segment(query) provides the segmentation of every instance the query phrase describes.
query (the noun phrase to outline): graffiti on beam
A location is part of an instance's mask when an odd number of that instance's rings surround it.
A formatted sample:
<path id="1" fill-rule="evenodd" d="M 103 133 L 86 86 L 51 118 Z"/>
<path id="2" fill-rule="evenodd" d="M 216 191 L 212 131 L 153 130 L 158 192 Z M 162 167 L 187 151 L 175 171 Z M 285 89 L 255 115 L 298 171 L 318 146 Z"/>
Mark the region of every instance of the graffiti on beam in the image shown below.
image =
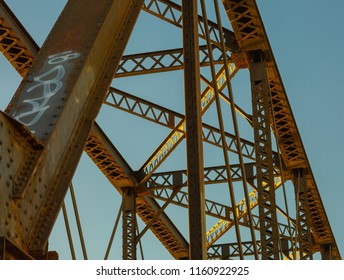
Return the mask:
<path id="1" fill-rule="evenodd" d="M 20 106 L 21 110 L 14 113 L 13 117 L 17 120 L 25 125 L 30 129 L 32 133 L 36 133 L 35 129 L 29 128 L 37 123 L 51 106 L 52 102 L 51 101 L 54 96 L 60 92 L 63 86 L 63 79 L 66 74 L 66 64 L 70 61 L 80 57 L 80 53 L 76 52 L 68 51 L 49 56 L 47 63 L 48 69 L 38 75 L 33 77 L 33 84 L 24 91 L 29 95 L 34 97 L 24 99 L 21 101 L 23 105 L 29 105 L 27 106 Z"/>

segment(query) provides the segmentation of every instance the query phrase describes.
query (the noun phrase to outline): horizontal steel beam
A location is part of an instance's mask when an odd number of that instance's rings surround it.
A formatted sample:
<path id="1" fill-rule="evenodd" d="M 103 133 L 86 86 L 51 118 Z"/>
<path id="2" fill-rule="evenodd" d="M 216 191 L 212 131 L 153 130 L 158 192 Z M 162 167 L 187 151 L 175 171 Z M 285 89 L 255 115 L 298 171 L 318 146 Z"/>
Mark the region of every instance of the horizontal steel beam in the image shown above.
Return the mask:
<path id="1" fill-rule="evenodd" d="M 171 188 L 179 186 L 187 186 L 187 170 L 175 170 L 177 171 L 163 172 L 153 173 L 147 182 L 146 185 L 149 190 L 161 189 L 166 188 Z M 204 184 L 218 184 L 227 182 L 228 179 L 225 166 L 216 166 L 212 167 L 204 167 Z M 241 168 L 239 164 L 232 164 L 230 167 L 232 180 L 234 182 L 243 180 Z M 254 162 L 245 164 L 247 179 L 252 180 L 256 179 L 256 174 L 254 174 Z M 277 172 L 275 176 L 278 176 Z"/>
<path id="2" fill-rule="evenodd" d="M 184 69 L 184 60 L 183 49 L 181 48 L 179 49 L 175 49 L 151 52 L 137 54 L 125 55 L 123 56 L 115 74 L 115 78 L 132 76 L 139 75 L 156 73 L 180 70 Z M 200 66 L 203 67 L 209 66 L 209 57 L 208 50 L 206 46 L 200 46 L 199 49 L 200 62 Z M 212 50 L 215 64 L 223 64 L 223 55 L 221 51 L 214 47 Z M 230 61 L 229 56 L 226 60 Z"/>

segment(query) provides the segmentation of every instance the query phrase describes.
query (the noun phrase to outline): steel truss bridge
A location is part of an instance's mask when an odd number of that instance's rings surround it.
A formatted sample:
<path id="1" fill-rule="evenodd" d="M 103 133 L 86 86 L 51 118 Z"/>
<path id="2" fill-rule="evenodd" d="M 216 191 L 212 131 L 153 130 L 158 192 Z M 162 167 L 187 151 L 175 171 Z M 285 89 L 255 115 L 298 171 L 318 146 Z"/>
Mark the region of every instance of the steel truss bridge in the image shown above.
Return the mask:
<path id="1" fill-rule="evenodd" d="M 139 259 L 143 237 L 150 232 L 174 259 L 312 259 L 317 252 L 324 259 L 341 259 L 340 255 L 309 163 L 257 5 L 255 0 L 190 1 L 150 0 L 69 0 L 42 47 L 38 46 L 4 1 L 0 0 L 0 50 L 22 78 L 22 82 L 5 110 L 0 115 L 0 259 L 58 259 L 58 252 L 49 250 L 48 241 L 59 213 L 63 213 L 72 259 L 76 258 L 68 215 L 64 200 L 67 193 L 71 193 L 84 258 L 88 258 L 72 183 L 81 156 L 84 151 L 103 174 L 121 201 L 111 236 L 106 234 L 95 239 L 109 239 L 105 259 L 109 257 L 115 234 L 121 231 L 122 259 Z M 148 124 L 142 136 L 166 132 L 154 149 L 141 140 L 141 135 L 136 135 L 136 149 L 148 151 L 149 156 L 141 161 L 140 155 L 135 160 L 136 167 L 121 153 L 120 144 L 106 134 L 102 124 L 95 121 L 98 114 L 105 109 L 109 112 L 115 111 Z M 133 53 L 125 51 L 138 18 L 143 13 L 180 33 L 179 46 L 156 51 Z M 177 107 L 163 106 L 150 94 L 142 95 L 119 86 L 145 79 L 144 93 L 150 93 L 151 79 L 168 79 L 174 75 L 180 75 Z M 141 125 L 127 129 L 139 130 Z M 116 120 L 124 123 L 128 118 Z M 114 127 L 115 133 L 123 133 Z M 238 91 L 238 84 L 244 85 Z"/>

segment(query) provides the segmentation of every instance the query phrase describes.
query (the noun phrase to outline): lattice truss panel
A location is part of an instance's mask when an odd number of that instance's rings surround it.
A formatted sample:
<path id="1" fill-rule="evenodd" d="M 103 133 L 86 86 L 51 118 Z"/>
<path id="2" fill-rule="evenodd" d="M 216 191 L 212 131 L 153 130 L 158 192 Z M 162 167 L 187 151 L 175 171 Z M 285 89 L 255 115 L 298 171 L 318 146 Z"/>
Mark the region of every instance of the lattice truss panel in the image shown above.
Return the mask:
<path id="1" fill-rule="evenodd" d="M 184 57 L 182 34 L 188 29 L 183 26 L 182 1 L 156 0 L 130 1 L 128 6 L 141 5 L 141 11 L 123 55 L 113 53 L 121 58 L 113 66 L 113 80 L 110 86 L 102 90 L 103 105 L 87 137 L 74 145 L 82 145 L 84 153 L 74 177 L 77 200 L 71 192 L 72 200 L 64 191 L 65 201 L 47 209 L 56 212 L 46 218 L 49 222 L 35 223 L 48 230 L 27 227 L 22 234 L 12 230 L 20 224 L 21 214 L 11 216 L 11 211 L 19 211 L 21 202 L 36 182 L 33 175 L 22 180 L 24 186 L 11 191 L 7 185 L 24 173 L 36 172 L 37 167 L 22 168 L 18 160 L 27 165 L 40 160 L 47 140 L 35 144 L 25 139 L 22 155 L 16 155 L 8 141 L 0 140 L 1 161 L 9 170 L 14 165 L 23 172 L 0 177 L 2 201 L 1 211 L 5 210 L 7 217 L 0 222 L 0 237 L 4 238 L 1 244 L 11 244 L 12 251 L 6 252 L 3 248 L 3 258 L 22 258 L 23 254 L 41 258 L 49 256 L 46 238 L 50 236 L 49 249 L 58 251 L 60 258 L 79 258 L 82 251 L 84 258 L 138 258 L 165 258 L 188 259 L 190 255 L 190 241 L 195 233 L 188 225 L 189 200 L 187 160 L 195 156 L 186 153 L 186 138 L 192 138 L 187 129 L 184 101 L 190 93 L 184 93 L 184 67 L 188 58 Z M 198 40 L 201 130 L 203 149 L 204 212 L 205 240 L 204 248 L 208 259 L 311 259 L 316 252 L 338 260 L 340 256 L 315 183 L 255 1 L 251 0 L 202 1 L 198 1 Z M 39 48 L 3 1 L 1 1 L 0 26 L 0 50 L 21 76 L 25 76 L 38 54 Z M 30 122 L 23 128 L 16 121 L 25 122 L 25 118 L 16 118 L 15 108 L 10 104 L 0 128 L 4 131 L 3 124 L 10 117 L 21 137 L 31 137 Z M 35 207 L 46 211 L 45 204 L 35 200 Z M 73 245 L 73 240 L 80 235 L 81 245 Z M 67 213 L 73 211 L 77 222 L 69 218 Z M 76 153 L 70 161 L 79 161 L 80 154 Z M 12 133 L 1 132 L 1 137 L 11 137 Z M 31 219 L 45 219 L 44 214 L 36 218 L 32 212 Z M 85 123 L 94 122 L 94 117 L 85 118 Z M 24 151 L 30 149 L 35 151 L 28 157 Z M 64 212 L 56 219 L 62 205 Z M 71 180 L 66 179 L 66 189 Z"/>

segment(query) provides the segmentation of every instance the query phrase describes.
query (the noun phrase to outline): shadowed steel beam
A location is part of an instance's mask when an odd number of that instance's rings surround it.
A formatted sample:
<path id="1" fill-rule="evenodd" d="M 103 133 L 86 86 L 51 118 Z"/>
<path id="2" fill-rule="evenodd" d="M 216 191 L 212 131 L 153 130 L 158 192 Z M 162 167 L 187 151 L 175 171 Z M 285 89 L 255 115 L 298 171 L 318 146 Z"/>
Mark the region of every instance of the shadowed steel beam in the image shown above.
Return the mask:
<path id="1" fill-rule="evenodd" d="M 122 246 L 123 252 L 122 256 L 123 260 L 136 260 L 137 256 L 135 238 L 136 240 L 136 229 L 137 225 L 136 218 L 136 198 L 135 189 L 129 187 L 124 189 L 124 193 L 122 197 L 123 201 L 122 216 L 122 241 L 123 239 Z"/>
<path id="2" fill-rule="evenodd" d="M 313 243 L 312 234 L 310 229 L 309 216 L 309 210 L 308 191 L 307 180 L 303 170 L 299 169 L 294 171 L 294 181 L 295 191 L 296 205 L 297 241 L 299 245 L 299 249 L 300 259 L 313 259 Z"/>
<path id="3" fill-rule="evenodd" d="M 63 11 L 36 58 L 35 62 L 6 110 L 8 116 L 2 116 L 3 124 L 10 129 L 0 131 L 1 138 L 13 139 L 14 135 L 12 131 L 16 129 L 29 142 L 28 147 L 15 149 L 23 154 L 22 158 L 16 155 L 16 163 L 9 169 L 8 176 L 18 175 L 14 180 L 14 189 L 10 191 L 2 184 L 0 189 L 1 195 L 12 205 L 6 210 L 11 212 L 13 219 L 22 220 L 22 227 L 12 227 L 12 231 L 7 230 L 8 224 L 0 225 L 0 235 L 7 236 L 20 247 L 28 246 L 30 252 L 45 252 L 47 241 L 59 211 L 69 184 L 75 170 L 94 120 L 101 106 L 117 66 L 119 62 L 141 8 L 142 1 L 118 1 L 102 0 L 95 7 L 92 0 L 82 1 L 70 0 Z M 20 200 L 20 205 L 11 203 L 12 196 Z M 33 155 L 25 155 L 23 149 L 31 151 Z M 36 152 L 36 145 L 40 146 L 40 151 Z M 20 127 L 23 123 L 27 127 Z M 2 208 L 0 213 L 5 213 Z M 17 142 L 18 147 L 22 143 Z"/>
<path id="4" fill-rule="evenodd" d="M 279 259 L 279 240 L 277 224 L 276 203 L 275 197 L 273 159 L 270 123 L 270 91 L 268 81 L 266 64 L 261 51 L 251 52 L 250 76 L 251 80 L 254 133 L 256 157 L 257 179 L 258 198 L 259 212 L 261 228 L 260 232 L 262 248 L 262 259 Z"/>
<path id="5" fill-rule="evenodd" d="M 198 45 L 197 18 L 198 15 L 197 8 L 197 0 L 182 0 L 183 29 L 184 68 L 185 110 L 186 134 L 187 167 L 188 173 L 188 182 L 189 206 L 188 210 L 189 222 L 189 258 L 201 260 L 206 259 L 205 234 L 205 199 L 203 165 L 203 154 L 202 131 L 201 129 L 202 121 L 201 115 L 200 72 Z"/>

